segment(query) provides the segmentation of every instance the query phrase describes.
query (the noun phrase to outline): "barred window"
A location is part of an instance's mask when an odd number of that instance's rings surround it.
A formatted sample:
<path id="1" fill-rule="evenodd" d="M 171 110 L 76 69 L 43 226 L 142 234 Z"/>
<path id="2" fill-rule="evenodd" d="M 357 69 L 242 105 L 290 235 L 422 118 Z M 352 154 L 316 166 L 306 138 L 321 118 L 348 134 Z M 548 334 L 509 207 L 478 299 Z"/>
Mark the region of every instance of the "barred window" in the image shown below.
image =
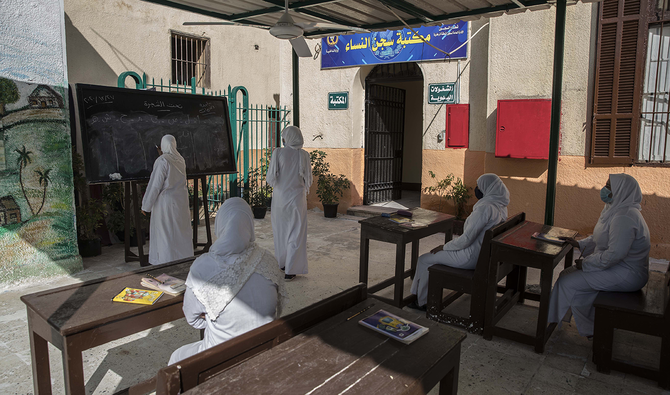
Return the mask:
<path id="1" fill-rule="evenodd" d="M 195 83 L 197 87 L 210 88 L 210 58 L 209 39 L 185 35 L 184 34 L 172 32 L 171 37 L 172 80 L 173 83 L 190 86 L 192 78 L 195 77 Z"/>

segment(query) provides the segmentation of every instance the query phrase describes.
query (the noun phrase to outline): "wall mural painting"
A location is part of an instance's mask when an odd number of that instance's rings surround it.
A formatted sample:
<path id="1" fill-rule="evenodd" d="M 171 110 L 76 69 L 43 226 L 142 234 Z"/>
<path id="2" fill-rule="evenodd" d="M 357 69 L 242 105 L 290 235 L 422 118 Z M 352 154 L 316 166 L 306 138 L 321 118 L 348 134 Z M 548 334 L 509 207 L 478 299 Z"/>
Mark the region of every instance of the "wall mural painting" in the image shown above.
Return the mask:
<path id="1" fill-rule="evenodd" d="M 67 104 L 67 92 L 66 88 L 29 84 L 0 77 L 0 283 L 17 282 L 28 277 L 48 277 L 59 273 L 66 274 L 81 269 L 81 260 L 78 256 L 74 210 L 69 115 Z"/>

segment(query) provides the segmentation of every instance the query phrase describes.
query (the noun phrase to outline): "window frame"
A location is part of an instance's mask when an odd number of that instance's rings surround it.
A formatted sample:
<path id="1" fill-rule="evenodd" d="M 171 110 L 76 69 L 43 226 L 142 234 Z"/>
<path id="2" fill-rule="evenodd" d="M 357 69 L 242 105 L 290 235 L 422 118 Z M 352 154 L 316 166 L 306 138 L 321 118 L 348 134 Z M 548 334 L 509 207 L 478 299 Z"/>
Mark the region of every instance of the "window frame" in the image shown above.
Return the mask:
<path id="1" fill-rule="evenodd" d="M 175 62 L 189 62 L 189 60 L 185 60 L 177 59 L 173 54 L 173 48 L 175 37 L 178 37 L 182 39 L 187 39 L 201 41 L 205 42 L 205 46 L 203 53 L 206 59 L 204 63 L 205 67 L 204 77 L 199 82 L 196 78 L 196 88 L 204 88 L 211 89 L 211 69 L 212 65 L 211 54 L 211 39 L 208 37 L 192 34 L 170 29 L 169 33 L 170 35 L 169 43 L 170 47 L 168 52 L 170 56 L 170 74 L 172 83 L 177 83 L 176 79 L 174 78 L 176 74 L 175 68 Z M 189 78 L 185 83 L 179 82 L 180 85 L 191 87 L 191 82 Z"/>

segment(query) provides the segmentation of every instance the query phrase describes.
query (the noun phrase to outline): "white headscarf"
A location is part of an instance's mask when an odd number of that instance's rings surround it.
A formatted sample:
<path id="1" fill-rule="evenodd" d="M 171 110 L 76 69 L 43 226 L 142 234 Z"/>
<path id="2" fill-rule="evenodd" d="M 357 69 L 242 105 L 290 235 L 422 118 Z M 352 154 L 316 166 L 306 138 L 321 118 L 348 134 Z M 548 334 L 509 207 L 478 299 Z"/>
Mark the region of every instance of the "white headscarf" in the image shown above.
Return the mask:
<path id="1" fill-rule="evenodd" d="M 625 211 L 630 208 L 634 208 L 641 211 L 642 192 L 635 178 L 627 174 L 621 173 L 617 174 L 612 174 L 609 176 L 611 187 L 613 201 L 610 203 L 606 203 L 602 211 L 597 225 L 607 226 L 616 213 Z"/>
<path id="2" fill-rule="evenodd" d="M 306 189 L 308 193 L 313 181 L 313 178 L 311 170 L 310 157 L 308 153 L 302 149 L 304 142 L 303 136 L 300 129 L 295 126 L 288 126 L 281 133 L 286 147 L 299 151 L 299 157 L 300 161 L 299 168 L 299 174 L 304 180 Z M 274 167 L 275 176 L 279 177 L 279 167 L 271 163 L 271 171 Z"/>
<path id="3" fill-rule="evenodd" d="M 278 288 L 280 304 L 277 315 L 281 312 L 281 301 L 285 295 L 284 286 L 276 259 L 268 252 L 254 243 L 255 238 L 253 216 L 251 209 L 243 199 L 235 197 L 226 200 L 217 213 L 215 224 L 215 232 L 218 238 L 210 248 L 209 252 L 196 259 L 191 268 L 186 282 L 187 286 L 192 289 L 196 297 L 204 306 L 210 320 L 215 320 L 254 273 L 259 273 L 276 284 Z"/>
<path id="4" fill-rule="evenodd" d="M 185 173 L 185 159 L 181 156 L 177 150 L 177 146 L 176 139 L 171 135 L 167 134 L 162 137 L 161 142 L 161 151 L 163 152 L 163 156 L 171 163 L 181 172 Z"/>
<path id="5" fill-rule="evenodd" d="M 488 204 L 491 204 L 504 211 L 505 216 L 507 216 L 507 207 L 510 201 L 510 195 L 508 189 L 497 175 L 492 173 L 487 173 L 479 177 L 477 181 L 477 186 L 483 194 L 483 196 L 473 207 L 473 211 L 478 209 L 478 207 Z"/>

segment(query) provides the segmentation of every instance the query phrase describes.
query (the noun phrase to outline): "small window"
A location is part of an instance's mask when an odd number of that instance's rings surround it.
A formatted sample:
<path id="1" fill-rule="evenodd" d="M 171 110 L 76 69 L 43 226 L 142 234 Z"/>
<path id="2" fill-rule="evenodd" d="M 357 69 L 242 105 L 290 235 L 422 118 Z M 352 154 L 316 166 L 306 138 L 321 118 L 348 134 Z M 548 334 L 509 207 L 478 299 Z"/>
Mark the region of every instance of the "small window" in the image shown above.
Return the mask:
<path id="1" fill-rule="evenodd" d="M 189 36 L 177 33 L 171 33 L 171 40 L 172 78 L 172 82 L 182 85 L 191 86 L 191 81 L 194 76 L 196 87 L 210 88 L 210 76 L 209 39 Z"/>

